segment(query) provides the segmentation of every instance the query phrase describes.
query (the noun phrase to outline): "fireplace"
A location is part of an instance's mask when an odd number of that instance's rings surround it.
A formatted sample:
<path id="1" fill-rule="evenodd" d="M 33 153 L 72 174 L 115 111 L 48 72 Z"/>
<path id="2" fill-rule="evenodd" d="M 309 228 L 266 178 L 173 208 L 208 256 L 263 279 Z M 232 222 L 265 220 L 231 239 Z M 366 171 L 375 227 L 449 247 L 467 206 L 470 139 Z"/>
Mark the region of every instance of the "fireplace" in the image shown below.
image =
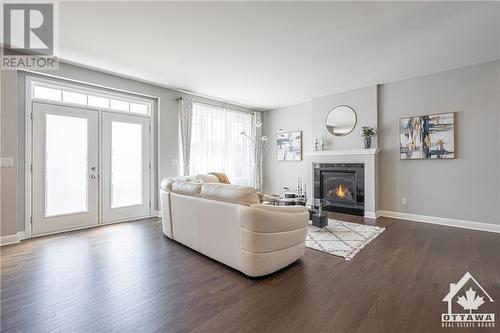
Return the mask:
<path id="1" fill-rule="evenodd" d="M 364 201 L 365 197 L 364 190 L 364 163 L 313 163 L 314 173 L 314 198 L 322 200 L 323 209 L 330 211 L 364 216 Z"/>

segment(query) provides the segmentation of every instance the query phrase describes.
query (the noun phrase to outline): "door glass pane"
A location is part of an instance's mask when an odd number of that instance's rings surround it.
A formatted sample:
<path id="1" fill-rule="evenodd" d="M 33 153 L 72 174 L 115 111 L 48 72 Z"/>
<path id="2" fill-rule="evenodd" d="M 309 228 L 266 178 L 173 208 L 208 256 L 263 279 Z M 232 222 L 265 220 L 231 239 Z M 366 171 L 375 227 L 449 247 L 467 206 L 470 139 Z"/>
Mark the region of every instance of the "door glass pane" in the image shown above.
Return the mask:
<path id="1" fill-rule="evenodd" d="M 111 149 L 112 153 L 111 162 L 112 194 L 111 207 L 113 208 L 143 204 L 142 181 L 142 166 L 143 162 L 142 153 L 142 124 L 136 124 L 113 121 L 111 131 Z"/>
<path id="2" fill-rule="evenodd" d="M 88 186 L 88 149 L 87 132 L 88 120 L 84 118 L 65 116 L 48 114 L 46 118 L 46 144 L 45 167 L 45 216 L 61 215 L 87 211 Z"/>

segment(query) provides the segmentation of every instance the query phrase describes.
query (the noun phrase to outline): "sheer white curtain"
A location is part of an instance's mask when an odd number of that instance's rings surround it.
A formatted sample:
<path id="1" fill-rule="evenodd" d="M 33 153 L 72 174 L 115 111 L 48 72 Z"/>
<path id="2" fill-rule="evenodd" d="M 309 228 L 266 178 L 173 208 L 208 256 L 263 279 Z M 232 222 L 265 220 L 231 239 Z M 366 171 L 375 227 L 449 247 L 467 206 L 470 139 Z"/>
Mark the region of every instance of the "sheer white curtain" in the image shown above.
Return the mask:
<path id="1" fill-rule="evenodd" d="M 225 172 L 233 184 L 255 186 L 255 174 L 254 163 L 255 151 L 251 142 L 239 133 L 243 132 L 252 133 L 252 123 L 253 115 L 249 113 L 235 111 L 221 107 L 197 102 L 193 102 L 191 122 L 190 165 L 190 175 L 211 172 Z"/>

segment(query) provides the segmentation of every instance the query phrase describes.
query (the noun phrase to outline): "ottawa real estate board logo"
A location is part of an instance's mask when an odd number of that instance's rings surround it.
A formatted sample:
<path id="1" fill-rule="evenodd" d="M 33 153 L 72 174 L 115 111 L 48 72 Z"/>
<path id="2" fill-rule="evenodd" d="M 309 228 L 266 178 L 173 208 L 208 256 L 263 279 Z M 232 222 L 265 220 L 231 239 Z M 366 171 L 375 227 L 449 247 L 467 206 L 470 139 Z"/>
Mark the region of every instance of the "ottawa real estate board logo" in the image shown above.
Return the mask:
<path id="1" fill-rule="evenodd" d="M 25 3 L 2 1 L 1 8 L 2 12 L 1 16 L 3 21 L 2 47 L 0 67 L 2 70 L 33 69 L 53 70 L 57 69 L 58 63 L 55 51 L 57 35 L 56 22 L 56 3 Z"/>
<path id="2" fill-rule="evenodd" d="M 442 301 L 447 303 L 447 313 L 442 313 L 441 317 L 442 327 L 459 328 L 490 328 L 495 327 L 495 313 L 487 310 L 492 308 L 493 299 L 468 271 L 457 283 L 450 283 L 450 289 L 448 294 L 444 297 Z"/>

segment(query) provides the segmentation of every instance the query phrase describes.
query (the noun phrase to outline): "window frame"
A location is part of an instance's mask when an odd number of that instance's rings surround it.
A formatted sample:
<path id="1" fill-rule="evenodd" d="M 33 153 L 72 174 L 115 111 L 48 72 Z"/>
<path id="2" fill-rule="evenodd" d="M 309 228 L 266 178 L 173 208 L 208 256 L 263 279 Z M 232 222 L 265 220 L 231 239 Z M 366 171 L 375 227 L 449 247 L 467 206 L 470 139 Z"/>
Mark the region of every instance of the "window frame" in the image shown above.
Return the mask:
<path id="1" fill-rule="evenodd" d="M 194 113 L 197 104 L 202 108 L 212 108 L 216 110 L 221 110 L 224 112 L 235 114 L 243 116 L 248 116 L 250 121 L 248 135 L 253 138 L 256 134 L 256 129 L 255 125 L 256 121 L 256 111 L 245 111 L 232 108 L 225 105 L 222 105 L 215 103 L 206 102 L 205 100 L 193 99 L 191 112 Z M 199 120 L 193 114 L 191 121 L 191 140 L 190 144 L 193 144 L 194 131 L 193 129 L 194 121 Z M 253 163 L 255 163 L 255 156 L 256 148 L 254 144 L 250 141 L 248 141 L 250 148 L 251 146 L 252 153 Z M 245 184 L 245 186 L 254 186 L 257 178 L 257 176 L 254 169 L 252 184 Z M 189 166 L 190 171 L 189 172 L 191 175 L 191 166 Z M 198 112 L 203 113 L 201 109 L 200 111 L 195 111 Z M 244 138 L 243 141 L 247 141 Z M 189 152 L 192 154 L 192 150 Z"/>
<path id="2" fill-rule="evenodd" d="M 143 117 L 151 117 L 153 110 L 153 101 L 149 98 L 143 98 L 124 93 L 109 92 L 104 89 L 96 89 L 90 88 L 80 85 L 74 85 L 70 83 L 55 82 L 51 80 L 46 80 L 42 78 L 36 78 L 30 81 L 30 87 L 29 94 L 33 102 L 41 102 L 74 107 L 82 107 L 94 110 L 124 114 L 128 114 Z M 35 97 L 35 87 L 40 87 L 59 90 L 60 92 L 60 100 L 57 100 Z M 86 104 L 67 102 L 63 100 L 64 91 L 86 95 Z M 103 98 L 108 100 L 108 108 L 88 105 L 89 95 L 95 97 Z M 128 103 L 128 111 L 125 111 L 111 108 L 111 99 Z M 147 113 L 130 112 L 130 103 L 146 105 L 147 109 Z"/>

